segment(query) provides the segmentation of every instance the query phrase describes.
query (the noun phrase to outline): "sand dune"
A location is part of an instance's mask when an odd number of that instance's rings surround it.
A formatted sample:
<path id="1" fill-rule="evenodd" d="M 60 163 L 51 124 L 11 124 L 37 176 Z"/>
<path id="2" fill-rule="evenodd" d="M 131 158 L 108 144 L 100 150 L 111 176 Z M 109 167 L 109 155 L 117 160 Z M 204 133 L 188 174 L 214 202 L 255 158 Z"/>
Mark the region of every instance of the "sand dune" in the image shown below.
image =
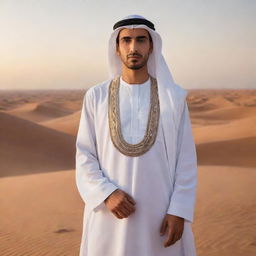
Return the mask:
<path id="1" fill-rule="evenodd" d="M 21 176 L 0 178 L 0 195 L 8 195 L 1 198 L 0 210 L 1 214 L 1 231 L 0 254 L 4 256 L 11 255 L 53 255 L 51 256 L 61 255 L 65 256 L 78 255 L 81 235 L 83 204 L 77 191 L 75 185 L 74 170 L 70 171 L 61 171 L 49 173 L 44 173 Z"/>
<path id="2" fill-rule="evenodd" d="M 256 102 L 256 95 L 255 91 L 246 90 L 236 91 L 223 90 L 221 91 L 193 91 L 189 94 L 188 99 L 195 141 L 197 145 L 198 161 L 200 165 L 223 165 L 252 167 L 256 167 L 256 129 L 254 128 L 256 124 L 256 105 L 253 104 Z"/>
<path id="3" fill-rule="evenodd" d="M 81 112 L 82 111 L 78 111 L 74 113 L 73 114 L 58 118 L 42 122 L 40 122 L 41 125 L 54 129 L 76 136 L 78 131 L 78 125 L 80 120 Z"/>
<path id="4" fill-rule="evenodd" d="M 72 109 L 67 108 L 66 105 L 68 105 L 64 102 L 60 102 L 46 101 L 44 103 L 38 104 L 34 110 L 35 112 L 44 114 L 48 113 L 47 114 L 53 117 L 60 117 L 68 115 L 73 113 Z"/>
<path id="5" fill-rule="evenodd" d="M 39 123 L 57 118 L 62 117 L 73 114 L 76 110 L 77 106 L 76 107 L 71 104 L 68 104 L 68 102 L 53 102 L 53 100 L 49 101 L 45 101 L 36 103 L 37 102 L 23 104 L 23 105 L 16 108 L 5 111 L 7 113 L 27 120 Z"/>
<path id="6" fill-rule="evenodd" d="M 56 171 L 62 169 L 67 169 L 74 168 L 75 160 L 75 137 L 49 128 L 47 128 L 29 121 L 0 112 L 1 127 L 0 140 L 1 141 L 0 148 L 0 161 L 1 163 L 0 176 L 22 175 L 28 173 L 36 173 L 48 171 Z"/>
<path id="7" fill-rule="evenodd" d="M 193 119 L 194 118 L 199 118 L 204 120 L 205 122 L 213 120 L 221 121 L 225 121 L 226 122 L 231 121 L 237 119 L 247 118 L 252 116 L 256 116 L 256 106 L 255 108 L 247 107 L 239 107 L 235 106 L 237 107 L 230 107 L 226 108 L 216 109 L 209 111 L 203 112 L 191 113 Z"/>
<path id="8" fill-rule="evenodd" d="M 56 118 L 56 115 L 53 115 L 51 112 L 47 111 L 36 111 L 36 110 L 41 103 L 38 103 L 34 102 L 32 103 L 28 103 L 14 109 L 9 110 L 5 111 L 5 113 L 27 120 L 38 123 L 39 122 L 48 120 L 54 118 Z"/>
<path id="9" fill-rule="evenodd" d="M 198 160 L 199 165 L 220 165 L 235 166 L 256 167 L 256 137 L 247 137 L 247 138 L 228 140 L 216 142 L 212 142 L 196 145 Z"/>
<path id="10" fill-rule="evenodd" d="M 36 122 L 41 122 L 64 116 L 69 115 L 81 109 L 82 100 L 84 96 L 85 92 L 84 90 L 30 90 L 26 91 L 3 91 L 0 95 L 0 110 L 4 111 L 9 114 L 31 121 Z"/>
<path id="11" fill-rule="evenodd" d="M 205 115 L 204 111 L 211 113 L 213 117 L 218 119 L 229 118 L 229 113 L 233 117 L 239 117 L 246 115 L 246 111 L 255 111 L 256 103 L 256 90 L 190 90 L 187 98 L 189 105 L 190 112 L 192 115 L 196 114 L 200 114 Z M 255 108 L 250 110 L 248 107 Z M 237 110 L 239 113 L 235 113 Z M 209 111 L 213 110 L 213 112 Z"/>
<path id="12" fill-rule="evenodd" d="M 231 103 L 233 102 L 228 101 L 221 95 L 217 95 L 213 97 L 208 97 L 210 96 L 206 94 L 200 95 L 195 95 L 191 93 L 189 93 L 188 97 L 189 107 L 190 111 L 195 112 L 199 112 L 213 110 L 220 108 L 227 107 L 232 107 L 235 105 Z"/>
<path id="13" fill-rule="evenodd" d="M 82 219 L 83 203 L 75 185 L 75 175 L 74 170 L 45 173 L 22 176 L 0 178 L 0 194 L 9 195 L 1 198 L 0 208 L 1 216 L 5 221 L 1 223 L 1 240 L 0 247 L 1 255 L 40 255 L 47 255 L 52 256 L 61 255 L 65 256 L 78 255 L 82 230 Z M 194 222 L 192 226 L 194 231 L 197 248 L 198 256 L 255 256 L 255 227 L 256 223 L 253 213 L 255 206 L 255 188 L 254 184 L 256 173 L 253 168 L 244 168 L 220 166 L 216 167 L 210 166 L 199 166 L 199 173 L 196 209 Z"/>
<path id="14" fill-rule="evenodd" d="M 82 214 L 84 205 L 75 185 L 74 171 L 75 163 L 75 142 L 81 111 L 80 113 L 84 91 L 49 91 L 8 91 L 0 94 L 0 195 L 7 195 L 1 198 L 0 210 L 1 217 L 1 234 L 0 249 L 1 255 L 61 255 L 65 256 L 78 255 L 82 229 Z M 190 90 L 188 97 L 188 102 L 197 149 L 199 168 L 198 193 L 195 218 L 193 229 L 195 234 L 198 256 L 256 256 L 255 229 L 256 222 L 253 214 L 256 208 L 255 201 L 256 131 L 256 90 Z"/>
<path id="15" fill-rule="evenodd" d="M 256 175 L 255 168 L 243 168 L 223 166 L 200 166 L 199 168 L 197 200 L 195 214 L 195 219 L 193 226 L 197 247 L 198 256 L 251 256 L 255 255 L 256 250 L 255 237 L 255 227 L 256 223 L 255 214 L 255 184 Z"/>
<path id="16" fill-rule="evenodd" d="M 242 166 L 251 167 L 255 165 L 255 154 L 256 150 L 255 145 L 256 129 L 254 129 L 256 121 L 256 108 L 253 103 L 256 102 L 256 95 L 255 91 L 245 90 L 193 90 L 189 92 L 188 101 L 193 128 L 193 132 L 197 146 L 199 164 L 204 164 Z M 20 117 L 9 122 L 14 124 L 18 121 L 17 125 L 14 125 L 18 131 L 16 137 L 22 136 L 21 130 L 31 131 L 31 134 L 36 133 L 40 134 L 47 142 L 48 131 L 53 135 L 53 130 L 61 132 L 61 136 L 65 136 L 63 133 L 74 136 L 76 136 L 81 113 L 80 110 L 82 104 L 83 92 L 77 92 L 74 94 L 66 92 L 62 93 L 51 93 L 49 91 L 39 94 L 31 93 L 12 93 L 8 100 L 9 104 L 13 103 L 15 107 L 9 106 L 5 113 Z M 39 153 L 30 145 L 29 150 L 25 149 L 22 154 L 19 153 L 18 161 L 14 161 L 12 156 L 15 151 L 5 150 L 5 163 L 6 172 L 14 172 L 18 171 L 22 173 L 27 170 L 34 169 L 41 170 L 52 169 L 52 167 L 43 168 L 37 165 L 39 159 L 44 159 L 47 163 L 53 162 L 52 157 L 48 160 L 47 156 L 52 156 L 49 150 L 39 146 L 38 145 Z M 33 148 L 33 154 L 37 156 L 34 160 L 28 162 L 28 155 L 24 154 L 29 151 Z M 22 121 L 20 118 L 30 120 L 25 128 L 20 129 L 19 126 Z M 0 104 L 6 104 L 5 98 L 0 96 Z M 67 156 L 64 161 L 72 162 L 75 160 Z M 53 139 L 52 142 L 56 149 L 58 142 Z M 25 143 L 25 140 L 16 139 L 15 143 L 20 140 L 20 144 Z M 5 128 L 10 137 L 9 124 Z M 14 142 L 11 147 L 6 140 L 7 148 L 12 149 Z M 40 125 L 34 128 L 33 123 Z M 17 146 L 15 146 L 17 150 L 21 149 Z M 73 141 L 73 152 L 75 150 Z M 35 143 L 30 140 L 32 145 Z M 63 162 L 60 160 L 54 160 L 56 161 Z M 41 152 L 49 152 L 45 154 Z M 73 168 L 69 164 L 69 168 Z M 37 130 L 41 132 L 34 132 Z"/>
<path id="17" fill-rule="evenodd" d="M 256 114 L 249 117 L 241 119 L 231 121 L 224 124 L 212 125 L 207 125 L 195 126 L 193 130 L 194 137 L 197 144 L 200 144 L 221 141 L 225 141 L 244 138 L 249 137 L 255 137 L 256 135 L 256 131 L 255 127 L 256 121 Z"/>

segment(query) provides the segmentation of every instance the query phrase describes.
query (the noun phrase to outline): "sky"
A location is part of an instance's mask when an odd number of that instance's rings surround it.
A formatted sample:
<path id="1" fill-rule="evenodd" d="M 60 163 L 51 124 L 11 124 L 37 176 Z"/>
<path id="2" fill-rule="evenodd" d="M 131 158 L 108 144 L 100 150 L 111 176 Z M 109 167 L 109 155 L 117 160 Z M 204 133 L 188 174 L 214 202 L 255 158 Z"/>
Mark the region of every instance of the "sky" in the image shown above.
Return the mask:
<path id="1" fill-rule="evenodd" d="M 186 89 L 205 88 L 256 88 L 256 0 L 250 0 L 126 0 L 110 0 L 0 0 L 0 89 L 85 89 L 108 79 L 108 70 L 107 49 L 109 37 L 112 31 L 113 24 L 127 15 L 134 14 L 142 15 L 153 22 L 163 41 L 163 52 L 175 82 Z"/>

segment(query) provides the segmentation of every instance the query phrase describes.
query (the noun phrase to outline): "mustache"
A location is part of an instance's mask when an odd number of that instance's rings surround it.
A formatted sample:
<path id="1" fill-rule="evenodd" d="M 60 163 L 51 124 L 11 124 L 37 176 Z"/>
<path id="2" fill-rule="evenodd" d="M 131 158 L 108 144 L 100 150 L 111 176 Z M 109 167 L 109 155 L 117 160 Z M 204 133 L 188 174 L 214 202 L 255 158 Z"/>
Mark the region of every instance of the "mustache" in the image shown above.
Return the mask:
<path id="1" fill-rule="evenodd" d="M 128 54 L 127 57 L 134 57 L 132 56 L 142 57 L 142 55 L 138 53 L 130 53 L 132 54 Z"/>

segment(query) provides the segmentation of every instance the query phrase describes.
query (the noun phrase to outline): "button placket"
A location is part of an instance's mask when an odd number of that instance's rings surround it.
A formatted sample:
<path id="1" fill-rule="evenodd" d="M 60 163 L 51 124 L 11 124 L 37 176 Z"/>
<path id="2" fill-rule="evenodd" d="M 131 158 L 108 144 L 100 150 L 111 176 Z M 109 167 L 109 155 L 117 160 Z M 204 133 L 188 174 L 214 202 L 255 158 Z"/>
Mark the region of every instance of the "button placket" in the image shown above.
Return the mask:
<path id="1" fill-rule="evenodd" d="M 132 132 L 131 130 L 132 134 L 132 143 L 134 144 L 136 140 L 137 130 L 138 129 L 137 126 L 137 119 L 136 121 L 137 113 L 136 113 L 138 106 L 138 86 L 136 85 L 132 85 L 132 97 L 133 101 L 132 108 Z"/>
<path id="2" fill-rule="evenodd" d="M 140 137 L 140 111 L 141 105 L 140 107 L 141 102 L 140 99 L 140 95 L 141 85 L 138 86 L 137 101 L 137 109 L 136 118 L 137 116 L 136 120 L 137 128 L 136 126 L 137 130 L 136 137 L 136 142 L 138 142 L 138 140 Z"/>

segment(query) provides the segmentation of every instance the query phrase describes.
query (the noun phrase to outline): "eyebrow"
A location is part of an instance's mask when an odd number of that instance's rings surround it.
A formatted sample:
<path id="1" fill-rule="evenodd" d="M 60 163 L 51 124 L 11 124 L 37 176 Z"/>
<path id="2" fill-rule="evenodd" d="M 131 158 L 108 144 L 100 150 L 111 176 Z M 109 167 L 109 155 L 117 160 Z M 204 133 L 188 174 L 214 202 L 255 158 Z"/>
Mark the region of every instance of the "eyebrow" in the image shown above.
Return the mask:
<path id="1" fill-rule="evenodd" d="M 148 37 L 146 36 L 137 36 L 136 39 L 148 39 Z M 133 37 L 127 36 L 123 36 L 125 37 L 121 37 L 121 40 L 131 39 Z"/>

